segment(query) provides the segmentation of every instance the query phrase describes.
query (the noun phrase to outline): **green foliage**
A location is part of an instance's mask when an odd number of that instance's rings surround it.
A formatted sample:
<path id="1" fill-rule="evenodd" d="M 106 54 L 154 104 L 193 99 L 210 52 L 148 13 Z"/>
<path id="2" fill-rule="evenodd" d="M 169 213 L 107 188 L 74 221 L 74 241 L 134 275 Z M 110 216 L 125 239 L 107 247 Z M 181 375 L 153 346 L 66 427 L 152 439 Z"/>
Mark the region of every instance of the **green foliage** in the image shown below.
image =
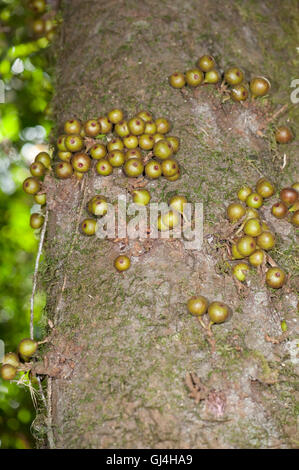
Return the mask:
<path id="1" fill-rule="evenodd" d="M 29 141 L 32 145 L 42 144 L 44 136 L 48 135 L 52 125 L 49 119 L 48 105 L 52 92 L 51 76 L 47 73 L 49 65 L 46 49 L 50 42 L 45 38 L 35 39 L 31 33 L 32 12 L 26 8 L 26 2 L 19 0 L 1 0 L 0 5 L 0 84 L 5 86 L 4 103 L 0 103 L 0 278 L 0 338 L 4 343 L 6 352 L 15 351 L 20 340 L 29 336 L 30 302 L 34 265 L 38 242 L 37 237 L 29 225 L 30 211 L 33 200 L 24 193 L 21 186 L 24 179 L 28 174 L 28 163 L 22 159 L 22 146 Z M 28 388 L 14 383 L 5 382 L 0 379 L 0 448 L 31 448 L 34 444 L 30 430 L 31 422 L 36 416 Z M 35 338 L 40 339 L 40 331 L 38 323 L 44 304 L 43 294 L 38 294 L 35 298 Z M 30 139 L 23 131 L 27 127 L 44 126 L 43 137 Z"/>

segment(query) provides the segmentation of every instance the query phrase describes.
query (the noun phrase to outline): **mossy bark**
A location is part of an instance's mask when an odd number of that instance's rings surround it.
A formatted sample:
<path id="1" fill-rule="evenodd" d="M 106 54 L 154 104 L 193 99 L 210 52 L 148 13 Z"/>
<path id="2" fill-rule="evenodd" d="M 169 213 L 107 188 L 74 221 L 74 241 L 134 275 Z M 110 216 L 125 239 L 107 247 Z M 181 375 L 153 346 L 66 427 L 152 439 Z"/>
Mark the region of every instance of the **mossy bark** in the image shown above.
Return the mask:
<path id="1" fill-rule="evenodd" d="M 88 198 L 98 192 L 114 203 L 119 194 L 128 194 L 128 180 L 118 171 L 106 178 L 96 176 L 94 169 L 82 180 L 48 181 L 49 221 L 44 269 L 48 299 L 46 313 L 54 325 L 54 334 L 45 354 L 52 369 L 51 421 L 55 448 L 286 448 L 298 445 L 296 422 L 296 373 L 288 348 L 296 336 L 296 310 L 298 290 L 298 255 L 295 229 L 284 221 L 276 223 L 269 213 L 269 203 L 262 211 L 264 218 L 278 234 L 278 250 L 271 255 L 292 275 L 287 290 L 274 293 L 265 287 L 255 271 L 248 290 L 238 292 L 225 262 L 222 244 L 217 242 L 221 234 L 226 205 L 234 200 L 237 188 L 246 182 L 253 186 L 261 174 L 270 177 L 278 187 L 299 179 L 295 142 L 284 148 L 288 158 L 282 172 L 283 152 L 273 144 L 273 121 L 266 125 L 264 138 L 257 133 L 272 109 L 288 104 L 287 114 L 293 126 L 299 110 L 290 103 L 290 82 L 298 65 L 296 26 L 299 4 L 295 1 L 227 1 L 131 0 L 87 1 L 64 1 L 62 28 L 57 42 L 56 95 L 53 103 L 58 135 L 64 120 L 73 116 L 84 119 L 103 115 L 113 107 L 121 107 L 129 116 L 142 109 L 169 118 L 173 125 L 172 134 L 181 138 L 178 160 L 182 169 L 182 178 L 172 183 L 162 179 L 147 184 L 154 202 L 165 201 L 174 193 L 186 195 L 189 201 L 204 203 L 204 242 L 202 250 L 186 250 L 180 241 L 129 242 L 123 250 L 133 255 L 130 271 L 120 275 L 113 267 L 113 261 L 120 251 L 120 243 L 82 236 L 78 225 L 85 215 Z M 221 70 L 233 63 L 242 66 L 248 79 L 255 74 L 268 76 L 272 83 L 271 97 L 242 106 L 237 103 L 222 103 L 223 96 L 218 89 L 208 86 L 182 93 L 169 87 L 167 78 L 173 71 L 190 69 L 204 52 L 214 55 Z M 215 351 L 197 320 L 186 313 L 187 299 L 198 292 L 212 300 L 221 299 L 231 306 L 233 314 L 228 322 L 214 327 Z M 203 399 L 198 403 L 190 397 L 184 378 L 189 371 L 201 378 Z M 289 328 L 285 340 L 276 344 L 266 339 L 281 336 L 281 318 L 286 318 Z"/>

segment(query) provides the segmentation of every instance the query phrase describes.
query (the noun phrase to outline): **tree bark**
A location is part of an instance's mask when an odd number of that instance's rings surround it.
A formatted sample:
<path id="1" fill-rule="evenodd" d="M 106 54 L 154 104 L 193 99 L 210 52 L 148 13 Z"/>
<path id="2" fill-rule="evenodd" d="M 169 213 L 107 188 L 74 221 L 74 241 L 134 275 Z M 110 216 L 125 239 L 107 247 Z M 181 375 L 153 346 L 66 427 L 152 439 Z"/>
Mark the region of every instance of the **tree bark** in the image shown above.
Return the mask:
<path id="1" fill-rule="evenodd" d="M 53 104 L 58 136 L 65 120 L 74 116 L 84 119 L 100 116 L 115 107 L 121 107 L 128 117 L 145 108 L 158 117 L 167 117 L 173 124 L 172 134 L 182 139 L 178 159 L 182 171 L 182 178 L 172 183 L 162 179 L 147 184 L 154 202 L 166 201 L 175 193 L 187 195 L 188 201 L 204 203 L 204 242 L 202 250 L 186 250 L 181 241 L 129 241 L 123 251 L 132 255 L 132 267 L 122 275 L 113 269 L 113 261 L 120 252 L 122 243 L 82 236 L 79 229 L 80 221 L 87 215 L 86 202 L 97 192 L 115 202 L 119 194 L 128 196 L 129 182 L 119 170 L 108 177 L 98 177 L 93 168 L 80 183 L 74 179 L 59 181 L 51 177 L 47 181 L 49 219 L 43 275 L 47 292 L 46 316 L 54 325 L 50 342 L 44 352 L 45 370 L 52 376 L 47 421 L 49 446 L 59 448 L 285 448 L 298 446 L 295 406 L 299 394 L 295 390 L 295 367 L 290 358 L 288 346 L 295 337 L 298 278 L 288 257 L 283 255 L 296 240 L 295 229 L 285 222 L 274 222 L 267 204 L 261 211 L 265 219 L 278 234 L 279 243 L 278 262 L 293 275 L 286 290 L 278 293 L 269 292 L 255 270 L 248 287 L 238 291 L 225 261 L 225 207 L 235 199 L 238 187 L 247 181 L 252 187 L 261 175 L 269 177 L 280 187 L 298 179 L 298 159 L 295 155 L 296 143 L 286 146 L 287 164 L 282 172 L 283 153 L 271 145 L 271 128 L 267 127 L 264 139 L 258 132 L 272 112 L 268 99 L 241 104 L 222 101 L 223 97 L 218 88 L 206 86 L 181 92 L 168 86 L 168 76 L 176 70 L 183 71 L 194 66 L 198 58 L 205 53 L 214 54 L 221 70 L 234 63 L 245 69 L 247 79 L 254 75 L 267 75 L 272 82 L 273 111 L 289 101 L 289 85 L 296 42 L 296 33 L 284 31 L 288 24 L 294 24 L 298 8 L 297 2 L 249 1 L 240 2 L 144 0 L 64 1 L 62 28 L 57 42 L 56 93 Z M 195 294 L 203 294 L 211 300 L 222 300 L 230 305 L 233 314 L 229 321 L 213 327 L 215 346 L 196 319 L 186 312 L 187 299 Z M 278 344 L 270 340 L 281 336 L 281 320 L 287 316 L 288 335 Z M 290 109 L 291 118 L 299 114 L 294 107 Z"/>

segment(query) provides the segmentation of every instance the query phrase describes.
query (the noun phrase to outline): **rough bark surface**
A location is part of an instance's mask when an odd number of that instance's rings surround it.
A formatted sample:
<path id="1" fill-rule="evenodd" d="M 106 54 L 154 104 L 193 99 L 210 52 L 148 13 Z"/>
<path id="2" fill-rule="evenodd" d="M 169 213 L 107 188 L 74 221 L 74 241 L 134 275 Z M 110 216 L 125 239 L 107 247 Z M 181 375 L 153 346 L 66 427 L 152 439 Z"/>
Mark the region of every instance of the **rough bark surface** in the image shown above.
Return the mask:
<path id="1" fill-rule="evenodd" d="M 206 86 L 182 93 L 168 86 L 167 77 L 176 70 L 185 70 L 194 65 L 198 57 L 207 52 L 214 55 L 222 69 L 233 63 L 240 64 L 248 76 L 264 74 L 271 78 L 273 109 L 286 103 L 292 123 L 299 112 L 289 99 L 290 83 L 298 63 L 296 29 L 297 1 L 248 1 L 149 0 L 87 1 L 64 1 L 62 30 L 58 41 L 57 88 L 54 107 L 58 133 L 64 120 L 73 116 L 85 119 L 101 115 L 118 105 L 130 116 L 144 108 L 170 119 L 173 125 L 172 134 L 182 138 L 178 159 L 182 169 L 182 178 L 172 184 L 163 179 L 146 184 L 155 202 L 166 201 L 175 193 L 185 194 L 191 202 L 204 202 L 204 246 L 201 251 L 185 250 L 181 241 L 128 242 L 123 251 L 132 254 L 132 267 L 124 274 L 117 274 L 112 263 L 121 250 L 120 244 L 80 235 L 79 224 L 86 214 L 86 204 L 90 196 L 99 192 L 115 203 L 119 194 L 127 194 L 129 181 L 119 170 L 107 178 L 96 176 L 94 169 L 82 182 L 49 180 L 47 184 L 50 215 L 43 273 L 48 295 L 46 315 L 55 325 L 52 339 L 45 349 L 46 364 L 52 376 L 52 426 L 56 448 L 285 448 L 298 446 L 296 372 L 288 348 L 296 337 L 298 289 L 298 248 L 295 229 L 285 221 L 274 220 L 270 214 L 270 202 L 263 207 L 262 213 L 272 229 L 277 233 L 278 245 L 272 255 L 291 275 L 287 287 L 277 293 L 267 289 L 257 273 L 251 276 L 248 288 L 238 291 L 228 270 L 221 240 L 228 225 L 224 222 L 225 207 L 234 200 L 237 188 L 246 181 L 252 186 L 262 174 L 271 178 L 279 186 L 299 179 L 296 141 L 286 147 L 287 163 L 282 172 L 283 152 L 274 145 L 270 123 L 263 138 L 256 133 L 271 111 L 268 99 L 243 105 L 230 102 L 220 104 L 223 97 L 215 87 Z M 187 298 L 199 292 L 212 300 L 221 299 L 232 307 L 233 314 L 228 322 L 214 327 L 215 351 L 197 320 L 186 313 Z M 201 401 L 192 399 L 184 378 L 189 371 L 201 379 Z M 282 318 L 287 319 L 288 331 L 282 341 L 274 342 L 268 339 L 280 337 Z M 41 414 L 36 423 L 37 429 L 43 418 Z"/>

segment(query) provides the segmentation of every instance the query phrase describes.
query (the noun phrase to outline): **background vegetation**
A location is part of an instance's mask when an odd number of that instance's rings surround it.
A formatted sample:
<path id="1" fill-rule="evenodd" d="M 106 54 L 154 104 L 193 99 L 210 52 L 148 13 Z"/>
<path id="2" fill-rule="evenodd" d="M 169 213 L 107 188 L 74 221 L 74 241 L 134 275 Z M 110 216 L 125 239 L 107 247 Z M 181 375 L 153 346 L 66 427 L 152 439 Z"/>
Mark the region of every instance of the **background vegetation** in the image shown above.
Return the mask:
<path id="1" fill-rule="evenodd" d="M 51 62 L 48 52 L 49 41 L 44 37 L 36 39 L 31 35 L 31 24 L 34 14 L 29 10 L 25 1 L 15 0 L 0 0 L 0 74 L 1 86 L 4 86 L 4 103 L 0 103 L 0 282 L 0 338 L 5 344 L 6 352 L 15 350 L 19 341 L 23 338 L 29 336 L 29 305 L 35 256 L 37 248 L 37 236 L 28 224 L 33 200 L 22 191 L 22 182 L 29 174 L 28 167 L 38 152 L 45 148 L 45 142 L 51 127 L 48 104 L 51 97 L 52 87 L 50 72 Z M 15 383 L 3 382 L 0 378 L 0 448 L 29 448 L 35 445 L 29 428 L 36 415 L 28 389 L 19 386 Z M 36 317 L 40 317 L 44 304 L 43 294 L 36 298 Z M 35 337 L 40 338 L 39 326 L 35 328 Z"/>

